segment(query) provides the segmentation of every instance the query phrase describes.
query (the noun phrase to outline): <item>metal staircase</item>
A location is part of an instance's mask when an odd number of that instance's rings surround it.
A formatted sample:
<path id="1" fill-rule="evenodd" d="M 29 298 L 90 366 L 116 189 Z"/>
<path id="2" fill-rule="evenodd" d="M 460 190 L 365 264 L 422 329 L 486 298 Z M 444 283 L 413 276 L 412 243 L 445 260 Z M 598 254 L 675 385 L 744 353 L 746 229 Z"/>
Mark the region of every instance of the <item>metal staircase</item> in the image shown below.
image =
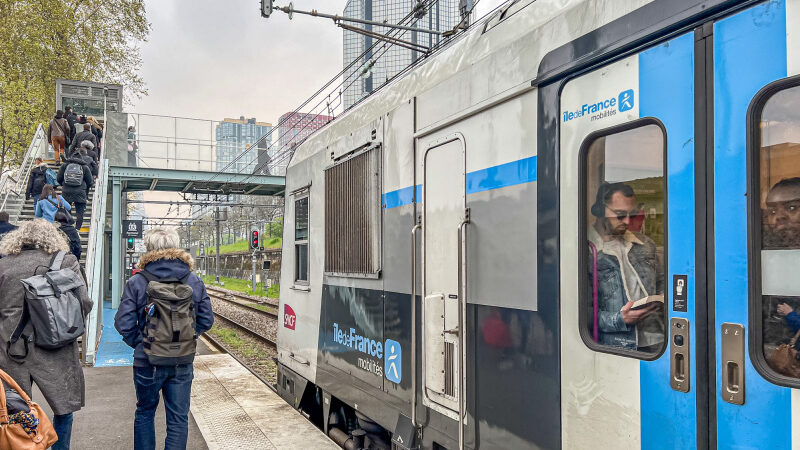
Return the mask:
<path id="1" fill-rule="evenodd" d="M 90 313 L 86 325 L 86 332 L 82 340 L 81 357 L 85 364 L 93 364 L 96 356 L 97 346 L 102 331 L 103 287 L 104 251 L 107 207 L 106 209 L 108 170 L 108 161 L 103 159 L 99 164 L 99 173 L 94 186 L 90 191 L 82 228 L 79 232 L 81 239 L 82 253 L 80 261 L 86 275 L 88 292 L 94 303 L 93 309 Z M 53 160 L 53 149 L 48 143 L 44 127 L 40 124 L 37 128 L 30 145 L 18 169 L 7 173 L 0 177 L 0 209 L 9 213 L 11 223 L 34 219 L 33 201 L 25 199 L 29 176 L 37 158 L 42 158 L 53 169 L 58 171 L 60 163 Z M 56 191 L 61 194 L 61 187 Z"/>

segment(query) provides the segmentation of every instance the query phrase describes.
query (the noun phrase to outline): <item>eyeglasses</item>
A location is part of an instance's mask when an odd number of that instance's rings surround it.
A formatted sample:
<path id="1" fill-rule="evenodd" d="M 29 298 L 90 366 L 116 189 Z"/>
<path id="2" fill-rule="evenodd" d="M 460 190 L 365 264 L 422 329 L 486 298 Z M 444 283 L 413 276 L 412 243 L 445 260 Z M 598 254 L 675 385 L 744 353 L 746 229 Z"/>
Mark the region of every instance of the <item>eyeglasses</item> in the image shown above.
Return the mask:
<path id="1" fill-rule="evenodd" d="M 605 207 L 612 212 L 617 219 L 621 221 L 628 217 L 633 218 L 637 216 L 641 213 L 641 209 L 635 209 L 630 211 L 614 210 L 607 206 Z"/>

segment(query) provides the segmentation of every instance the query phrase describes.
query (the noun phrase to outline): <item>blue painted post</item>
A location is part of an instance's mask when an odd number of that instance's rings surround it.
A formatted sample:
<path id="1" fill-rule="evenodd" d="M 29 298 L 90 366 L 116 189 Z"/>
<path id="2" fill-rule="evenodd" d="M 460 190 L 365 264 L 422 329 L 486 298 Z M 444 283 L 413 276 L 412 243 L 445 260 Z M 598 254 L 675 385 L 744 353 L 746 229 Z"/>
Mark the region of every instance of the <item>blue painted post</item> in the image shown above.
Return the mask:
<path id="1" fill-rule="evenodd" d="M 121 179 L 113 179 L 112 200 L 112 239 L 111 258 L 112 284 L 111 288 L 112 306 L 113 309 L 118 308 L 121 300 L 123 275 L 121 269 L 123 256 L 121 252 L 121 226 L 122 204 L 122 184 Z"/>

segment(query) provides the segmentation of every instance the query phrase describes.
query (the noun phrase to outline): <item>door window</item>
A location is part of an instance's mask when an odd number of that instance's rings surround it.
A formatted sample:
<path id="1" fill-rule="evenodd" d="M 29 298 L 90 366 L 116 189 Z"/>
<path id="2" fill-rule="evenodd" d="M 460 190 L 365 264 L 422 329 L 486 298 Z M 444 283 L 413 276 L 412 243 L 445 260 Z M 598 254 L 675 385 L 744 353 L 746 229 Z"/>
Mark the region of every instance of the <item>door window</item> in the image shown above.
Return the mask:
<path id="1" fill-rule="evenodd" d="M 656 358 L 665 348 L 664 267 L 666 235 L 665 133 L 659 123 L 652 119 L 644 119 L 633 123 L 592 134 L 585 140 L 581 151 L 582 159 L 583 200 L 580 213 L 583 245 L 581 278 L 581 335 L 589 347 L 596 350 L 648 359 Z"/>
<path id="2" fill-rule="evenodd" d="M 767 88 L 756 98 L 752 126 L 756 151 L 752 155 L 754 189 L 758 194 L 753 200 L 751 223 L 755 245 L 753 255 L 753 285 L 756 290 L 754 297 L 755 303 L 751 309 L 755 314 L 756 351 L 761 373 L 780 384 L 797 385 L 800 378 L 800 362 L 794 357 L 794 350 L 800 346 L 800 303 L 800 111 L 796 108 L 800 101 L 800 79 L 792 79 L 779 82 Z"/>

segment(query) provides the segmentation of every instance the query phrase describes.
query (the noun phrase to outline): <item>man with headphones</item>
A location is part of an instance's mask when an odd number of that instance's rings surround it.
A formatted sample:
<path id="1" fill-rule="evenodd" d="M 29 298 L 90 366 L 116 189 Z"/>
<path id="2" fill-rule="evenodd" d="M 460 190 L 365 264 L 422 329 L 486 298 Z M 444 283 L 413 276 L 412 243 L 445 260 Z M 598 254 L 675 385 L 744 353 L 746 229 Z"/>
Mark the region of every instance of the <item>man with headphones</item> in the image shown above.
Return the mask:
<path id="1" fill-rule="evenodd" d="M 659 262 L 654 241 L 643 234 L 631 230 L 631 223 L 642 214 L 637 204 L 633 187 L 623 182 L 611 183 L 603 182 L 599 188 L 591 212 L 595 219 L 587 232 L 590 258 L 588 279 L 591 301 L 597 301 L 597 340 L 600 344 L 654 353 L 659 351 L 664 342 L 663 294 L 664 290 L 663 264 Z M 633 308 L 634 302 L 648 297 L 661 298 L 661 302 L 649 303 L 640 308 Z"/>

